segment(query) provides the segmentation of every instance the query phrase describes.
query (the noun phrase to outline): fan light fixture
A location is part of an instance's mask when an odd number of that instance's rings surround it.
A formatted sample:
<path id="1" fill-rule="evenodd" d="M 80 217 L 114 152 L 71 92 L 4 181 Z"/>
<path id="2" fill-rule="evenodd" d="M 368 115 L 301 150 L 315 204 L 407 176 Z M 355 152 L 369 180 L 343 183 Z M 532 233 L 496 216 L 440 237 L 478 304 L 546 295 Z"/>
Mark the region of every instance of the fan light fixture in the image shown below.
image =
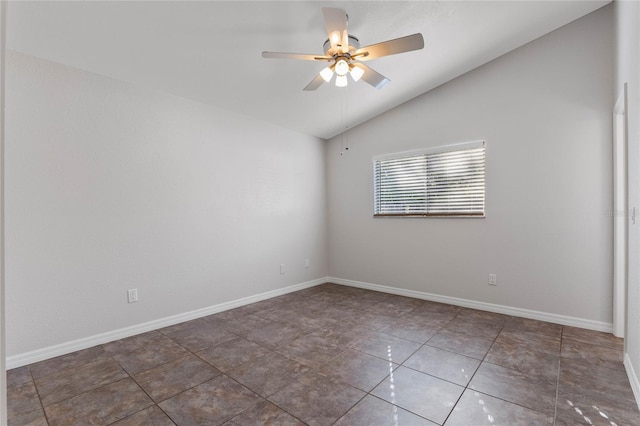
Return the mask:
<path id="1" fill-rule="evenodd" d="M 319 73 L 325 82 L 329 83 L 331 80 L 333 76 L 333 66 L 330 66 L 325 68 Z"/>
<path id="2" fill-rule="evenodd" d="M 335 68 L 335 72 L 339 75 L 337 76 L 345 76 L 349 70 L 349 65 L 345 59 L 341 59 L 336 62 Z"/>
<path id="3" fill-rule="evenodd" d="M 347 73 L 356 82 L 361 79 L 376 89 L 382 89 L 390 80 L 369 67 L 364 62 L 381 57 L 418 50 L 424 48 L 424 40 L 422 35 L 418 33 L 366 46 L 360 47 L 359 39 L 353 35 L 348 33 L 348 16 L 345 10 L 338 8 L 322 8 L 328 38 L 323 45 L 324 54 L 306 54 L 262 51 L 263 58 L 286 59 L 293 59 L 309 61 L 321 61 L 329 64 L 302 90 L 307 91 L 315 90 L 325 82 L 330 82 L 336 73 L 335 85 L 339 87 L 346 87 L 348 83 Z"/>
<path id="4" fill-rule="evenodd" d="M 364 75 L 365 71 L 361 68 L 352 64 L 348 63 L 347 59 L 338 59 L 336 63 L 323 69 L 319 73 L 323 80 L 328 83 L 332 80 L 334 72 L 337 74 L 335 85 L 338 87 L 346 87 L 348 84 L 347 74 L 351 75 L 352 79 L 356 82 Z"/>
<path id="5" fill-rule="evenodd" d="M 350 69 L 350 74 L 354 81 L 359 81 L 360 79 L 364 74 L 364 70 L 361 68 L 352 65 Z"/>

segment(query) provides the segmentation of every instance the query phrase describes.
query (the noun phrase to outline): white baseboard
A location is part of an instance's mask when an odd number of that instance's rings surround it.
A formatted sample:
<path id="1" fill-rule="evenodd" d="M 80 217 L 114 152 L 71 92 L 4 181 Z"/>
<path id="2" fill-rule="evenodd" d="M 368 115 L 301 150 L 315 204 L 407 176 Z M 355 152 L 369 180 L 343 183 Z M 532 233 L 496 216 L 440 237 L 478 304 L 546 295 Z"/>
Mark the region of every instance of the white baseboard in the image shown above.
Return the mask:
<path id="1" fill-rule="evenodd" d="M 624 355 L 624 364 L 629 380 L 636 402 L 637 406 L 640 407 L 640 378 L 634 369 L 629 356 L 627 352 Z"/>
<path id="2" fill-rule="evenodd" d="M 333 277 L 328 277 L 327 280 L 332 283 L 377 291 L 448 304 L 481 310 L 515 316 L 560 324 L 611 333 L 613 329 L 613 324 L 597 321 L 531 310 L 453 297 L 375 284 Z"/>
<path id="3" fill-rule="evenodd" d="M 271 298 L 319 285 L 327 282 L 326 277 L 310 281 L 227 302 L 171 316 L 100 334 L 20 354 L 7 357 L 6 362 L 6 368 L 10 369 L 19 367 L 91 347 L 138 334 L 154 330 L 210 315 Z"/>
<path id="4" fill-rule="evenodd" d="M 488 303 L 381 285 L 333 277 L 324 277 L 310 281 L 199 309 L 92 336 L 8 357 L 6 361 L 6 368 L 11 369 L 37 362 L 127 337 L 210 315 L 271 298 L 319 285 L 327 282 L 377 291 L 465 307 L 572 326 L 611 333 L 613 329 L 612 324 L 590 320 Z M 640 393 L 636 376 L 634 392 L 637 397 Z"/>

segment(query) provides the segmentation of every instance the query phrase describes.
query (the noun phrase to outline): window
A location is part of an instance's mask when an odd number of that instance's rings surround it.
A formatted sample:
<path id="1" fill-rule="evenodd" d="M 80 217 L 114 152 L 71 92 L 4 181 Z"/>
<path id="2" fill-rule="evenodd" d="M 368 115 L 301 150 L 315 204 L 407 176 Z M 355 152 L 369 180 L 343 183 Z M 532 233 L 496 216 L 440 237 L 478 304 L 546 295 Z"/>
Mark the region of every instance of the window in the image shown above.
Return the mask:
<path id="1" fill-rule="evenodd" d="M 485 217 L 485 141 L 479 141 L 440 147 L 433 149 L 393 154 L 374 158 L 374 216 L 418 216 L 422 217 L 433 216 Z"/>

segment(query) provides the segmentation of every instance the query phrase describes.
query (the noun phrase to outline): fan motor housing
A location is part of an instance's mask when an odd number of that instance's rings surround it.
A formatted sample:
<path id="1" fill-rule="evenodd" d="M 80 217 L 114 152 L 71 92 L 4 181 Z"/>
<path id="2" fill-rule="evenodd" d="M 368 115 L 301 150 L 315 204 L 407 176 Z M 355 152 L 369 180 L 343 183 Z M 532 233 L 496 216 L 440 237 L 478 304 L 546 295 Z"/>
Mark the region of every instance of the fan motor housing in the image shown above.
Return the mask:
<path id="1" fill-rule="evenodd" d="M 356 50 L 360 48 L 360 44 L 358 38 L 350 34 L 348 36 L 349 48 L 349 52 L 351 53 Z M 324 42 L 323 46 L 323 50 L 326 55 L 330 48 L 331 50 L 331 44 L 329 39 L 328 39 Z"/>

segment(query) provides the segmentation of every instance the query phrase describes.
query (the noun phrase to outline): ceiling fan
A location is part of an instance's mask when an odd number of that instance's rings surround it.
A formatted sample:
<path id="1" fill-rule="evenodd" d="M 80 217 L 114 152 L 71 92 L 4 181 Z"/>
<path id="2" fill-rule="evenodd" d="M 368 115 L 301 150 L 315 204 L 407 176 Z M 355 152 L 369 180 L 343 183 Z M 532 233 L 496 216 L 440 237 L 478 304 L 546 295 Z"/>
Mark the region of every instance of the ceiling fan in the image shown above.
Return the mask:
<path id="1" fill-rule="evenodd" d="M 354 81 L 363 80 L 377 89 L 384 87 L 390 80 L 367 66 L 362 62 L 386 56 L 421 49 L 425 46 L 422 34 L 418 33 L 411 35 L 363 47 L 359 47 L 359 39 L 347 32 L 348 16 L 345 10 L 337 8 L 322 8 L 328 37 L 323 46 L 324 55 L 272 52 L 262 51 L 263 58 L 292 59 L 327 62 L 328 66 L 321 71 L 303 90 L 307 91 L 316 90 L 324 82 L 330 83 L 335 73 L 335 85 L 339 87 L 347 87 L 347 73 L 351 76 Z"/>

